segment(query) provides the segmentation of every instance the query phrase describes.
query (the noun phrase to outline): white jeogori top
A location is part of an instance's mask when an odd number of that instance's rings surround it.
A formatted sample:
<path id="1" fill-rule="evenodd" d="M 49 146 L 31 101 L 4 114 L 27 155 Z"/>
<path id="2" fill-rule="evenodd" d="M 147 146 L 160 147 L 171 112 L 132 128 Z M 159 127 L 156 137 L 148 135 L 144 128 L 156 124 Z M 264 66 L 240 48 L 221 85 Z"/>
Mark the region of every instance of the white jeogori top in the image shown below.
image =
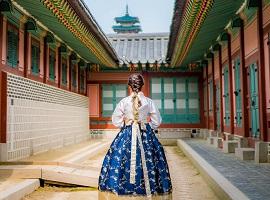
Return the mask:
<path id="1" fill-rule="evenodd" d="M 152 129 L 157 129 L 161 123 L 162 119 L 159 112 L 154 103 L 150 98 L 145 97 L 143 93 L 139 91 L 138 96 L 141 102 L 141 106 L 139 109 L 139 121 L 146 121 L 149 116 L 150 120 L 149 125 L 150 125 Z M 119 128 L 120 128 L 124 125 L 124 121 L 125 119 L 129 119 L 133 120 L 134 119 L 133 112 L 132 100 L 133 92 L 131 95 L 122 99 L 117 105 L 112 115 L 112 121 L 113 125 Z"/>

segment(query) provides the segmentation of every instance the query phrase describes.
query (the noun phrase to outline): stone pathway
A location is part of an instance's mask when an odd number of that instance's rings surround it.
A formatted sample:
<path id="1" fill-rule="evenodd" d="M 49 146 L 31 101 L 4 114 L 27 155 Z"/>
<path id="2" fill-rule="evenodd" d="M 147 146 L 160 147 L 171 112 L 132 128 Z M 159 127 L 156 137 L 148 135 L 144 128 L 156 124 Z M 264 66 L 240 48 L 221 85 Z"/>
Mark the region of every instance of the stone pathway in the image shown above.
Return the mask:
<path id="1" fill-rule="evenodd" d="M 203 140 L 185 140 L 186 143 L 211 165 L 249 198 L 252 200 L 263 200 L 270 199 L 270 164 L 257 164 L 253 161 L 242 161 L 238 159 L 232 154 L 225 154 L 219 149 L 217 149 L 209 145 Z"/>
<path id="2" fill-rule="evenodd" d="M 177 146 L 166 146 L 165 149 L 166 154 L 169 165 L 172 180 L 173 188 L 172 200 L 200 200 L 204 199 L 211 200 L 216 200 L 218 199 L 213 192 L 208 186 L 196 169 L 192 165 L 191 163 L 184 155 Z M 115 199 L 132 200 L 142 200 L 146 198 L 142 198 L 126 197 L 122 198 L 114 196 L 106 197 L 106 198 L 102 195 L 95 189 L 91 188 L 64 188 L 58 187 L 46 186 L 45 188 L 41 188 L 24 198 L 24 200 L 37 200 L 41 199 L 48 200 L 70 200 L 74 199 L 87 200 L 102 200 L 107 198 L 111 200 Z M 100 153 L 88 160 L 82 163 L 84 165 L 100 168 L 106 151 Z M 153 200 L 158 200 L 161 198 L 153 198 Z"/>

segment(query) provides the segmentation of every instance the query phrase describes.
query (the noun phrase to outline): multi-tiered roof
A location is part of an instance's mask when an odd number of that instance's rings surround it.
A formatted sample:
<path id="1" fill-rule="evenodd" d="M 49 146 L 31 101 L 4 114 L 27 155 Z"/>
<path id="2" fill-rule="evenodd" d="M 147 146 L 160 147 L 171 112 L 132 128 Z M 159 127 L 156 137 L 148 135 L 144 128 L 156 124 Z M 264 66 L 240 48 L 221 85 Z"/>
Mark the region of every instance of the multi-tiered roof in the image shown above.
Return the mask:
<path id="1" fill-rule="evenodd" d="M 136 25 L 138 23 L 140 23 L 139 18 L 137 17 L 130 16 L 128 10 L 128 6 L 126 6 L 126 14 L 124 16 L 118 17 L 115 18 L 116 23 L 121 25 L 115 25 L 112 27 L 115 32 L 118 33 L 138 33 L 142 31 L 141 28 L 140 24 Z"/>

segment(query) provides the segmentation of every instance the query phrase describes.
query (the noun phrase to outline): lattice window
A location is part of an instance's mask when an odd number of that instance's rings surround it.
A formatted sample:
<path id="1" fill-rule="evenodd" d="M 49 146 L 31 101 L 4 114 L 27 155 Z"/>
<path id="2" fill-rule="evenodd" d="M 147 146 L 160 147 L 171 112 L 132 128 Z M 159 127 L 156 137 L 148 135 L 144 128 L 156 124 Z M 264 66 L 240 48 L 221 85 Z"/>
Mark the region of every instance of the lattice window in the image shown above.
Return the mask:
<path id="1" fill-rule="evenodd" d="M 82 107 L 88 107 L 88 98 L 81 98 L 81 95 L 80 95 L 56 88 L 52 86 L 47 85 L 21 77 L 15 75 L 9 74 L 8 77 L 8 96 L 12 98 L 15 98 L 26 99 L 35 101 L 53 103 L 58 104 L 75 106 Z"/>
<path id="2" fill-rule="evenodd" d="M 56 77 L 55 76 L 55 65 L 56 61 L 55 56 L 56 58 L 55 51 L 51 49 L 49 51 L 49 76 L 50 80 L 54 81 Z"/>
<path id="3" fill-rule="evenodd" d="M 61 66 L 62 74 L 61 72 L 62 76 L 62 82 L 61 80 L 62 84 L 63 85 L 67 85 L 67 60 L 66 59 L 62 57 Z"/>
<path id="4" fill-rule="evenodd" d="M 39 74 L 40 68 L 39 70 L 40 60 L 40 46 L 39 41 L 36 40 L 32 38 L 31 47 L 31 68 L 32 74 L 36 74 L 35 75 Z"/>
<path id="5" fill-rule="evenodd" d="M 17 28 L 14 26 L 9 24 L 7 30 L 7 62 L 8 66 L 13 67 L 11 68 L 16 68 L 19 62 L 18 60 L 19 46 L 19 33 L 18 28 Z"/>
<path id="6" fill-rule="evenodd" d="M 160 111 L 163 119 L 163 123 L 199 123 L 200 121 L 199 91 L 198 87 L 198 78 L 194 77 L 184 77 L 180 78 L 151 78 L 151 97 Z"/>
<path id="7" fill-rule="evenodd" d="M 105 117 L 111 117 L 112 114 L 116 106 L 120 101 L 122 99 L 127 96 L 127 85 L 125 84 L 103 84 L 102 87 L 102 116 Z"/>

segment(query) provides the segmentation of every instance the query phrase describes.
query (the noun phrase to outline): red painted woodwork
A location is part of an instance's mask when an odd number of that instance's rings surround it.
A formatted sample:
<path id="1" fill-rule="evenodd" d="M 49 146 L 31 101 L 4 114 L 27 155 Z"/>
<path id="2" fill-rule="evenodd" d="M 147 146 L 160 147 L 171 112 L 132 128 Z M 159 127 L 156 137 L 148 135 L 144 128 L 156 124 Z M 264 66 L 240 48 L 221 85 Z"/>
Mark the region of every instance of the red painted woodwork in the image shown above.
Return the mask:
<path id="1" fill-rule="evenodd" d="M 222 50 L 220 47 L 218 52 L 219 58 L 219 78 L 220 92 L 219 97 L 220 95 L 220 128 L 222 133 L 224 130 L 224 122 L 223 115 L 224 117 L 223 112 L 224 112 L 223 101 L 223 86 L 222 71 Z"/>
<path id="2" fill-rule="evenodd" d="M 88 89 L 89 105 L 89 115 L 91 118 L 94 117 L 99 117 L 100 115 L 100 93 L 101 95 L 100 90 L 99 84 L 88 84 Z"/>
<path id="3" fill-rule="evenodd" d="M 200 104 L 200 116 L 201 126 L 205 128 L 205 125 L 206 121 L 205 123 L 204 110 L 204 91 L 203 76 L 203 72 L 201 72 L 201 75 L 199 77 L 199 88 Z"/>
<path id="4" fill-rule="evenodd" d="M 0 66 L 2 62 L 2 56 L 3 44 L 4 46 L 3 41 L 3 36 L 4 30 L 3 25 L 4 27 L 3 20 L 3 16 L 0 11 Z"/>
<path id="5" fill-rule="evenodd" d="M 1 102 L 0 109 L 1 114 L 0 117 L 0 142 L 2 143 L 6 143 L 7 137 L 6 138 L 7 134 L 7 73 L 2 71 L 0 71 L 0 88 L 1 92 L 0 97 Z"/>
<path id="6" fill-rule="evenodd" d="M 264 53 L 264 49 L 263 20 L 263 10 L 262 0 L 258 0 L 259 5 L 257 15 L 257 26 L 258 32 L 257 30 L 259 56 L 258 74 L 259 88 L 259 103 L 260 127 L 261 139 L 265 141 L 267 141 L 267 125 L 266 106 L 266 91 L 265 84 L 265 64 Z"/>
<path id="7" fill-rule="evenodd" d="M 62 77 L 61 79 L 62 75 L 62 66 L 61 68 L 62 64 L 62 58 L 59 46 L 57 49 L 58 55 L 57 53 L 58 60 L 57 65 L 58 71 L 58 75 L 57 73 L 58 80 L 57 85 L 59 89 L 61 87 Z"/>
<path id="8" fill-rule="evenodd" d="M 242 132 L 240 132 L 236 133 L 242 136 L 247 137 L 249 136 L 249 116 L 247 108 L 248 104 L 247 94 L 248 94 L 247 82 L 247 78 L 246 74 L 247 74 L 246 70 L 245 49 L 245 36 L 244 27 L 243 24 L 240 28 L 240 56 L 241 62 L 240 69 L 241 85 L 242 103 Z"/>
<path id="9" fill-rule="evenodd" d="M 162 125 L 158 128 L 192 128 L 190 129 L 195 128 L 193 129 L 198 128 L 202 128 L 204 127 L 200 124 L 193 124 L 195 125 L 191 124 L 160 124 Z M 89 128 L 94 129 L 118 129 L 118 128 L 111 124 L 101 124 L 97 125 L 91 124 L 90 123 Z M 91 122 L 91 119 L 90 120 Z"/>
<path id="10" fill-rule="evenodd" d="M 44 42 L 43 49 L 44 47 L 43 52 L 44 52 L 43 61 L 43 83 L 45 83 L 46 85 L 49 75 L 48 77 L 49 68 L 48 70 L 49 66 L 48 67 L 49 63 L 48 61 L 49 57 L 49 48 L 45 38 L 43 38 L 43 44 Z"/>
<path id="11" fill-rule="evenodd" d="M 215 63 L 214 56 L 211 61 L 212 61 L 212 76 L 213 92 L 212 100 L 213 104 L 213 124 L 212 126 L 214 130 L 217 130 L 216 112 L 216 91 L 215 76 Z"/>
<path id="12" fill-rule="evenodd" d="M 207 98 L 206 98 L 207 100 L 207 104 L 206 104 L 207 106 L 207 110 L 206 108 L 207 113 L 206 120 L 206 128 L 208 129 L 210 128 L 209 115 L 209 97 L 208 99 L 209 95 L 209 91 L 208 82 L 209 78 L 208 71 L 208 63 L 206 66 L 206 89 L 207 87 L 206 91 L 207 89 L 207 95 L 206 93 Z"/>
<path id="13" fill-rule="evenodd" d="M 229 78 L 229 85 L 230 101 L 230 133 L 233 134 L 234 134 L 234 109 L 233 94 L 234 96 L 233 91 L 233 85 L 232 68 L 232 62 L 231 45 L 231 35 L 229 35 L 228 44 L 228 49 L 227 47 L 228 53 L 228 62 Z"/>
<path id="14" fill-rule="evenodd" d="M 68 90 L 71 91 L 72 89 L 72 82 L 71 78 L 72 72 L 72 66 L 70 57 L 68 57 L 68 65 L 67 69 L 68 83 L 67 82 L 68 86 Z"/>

